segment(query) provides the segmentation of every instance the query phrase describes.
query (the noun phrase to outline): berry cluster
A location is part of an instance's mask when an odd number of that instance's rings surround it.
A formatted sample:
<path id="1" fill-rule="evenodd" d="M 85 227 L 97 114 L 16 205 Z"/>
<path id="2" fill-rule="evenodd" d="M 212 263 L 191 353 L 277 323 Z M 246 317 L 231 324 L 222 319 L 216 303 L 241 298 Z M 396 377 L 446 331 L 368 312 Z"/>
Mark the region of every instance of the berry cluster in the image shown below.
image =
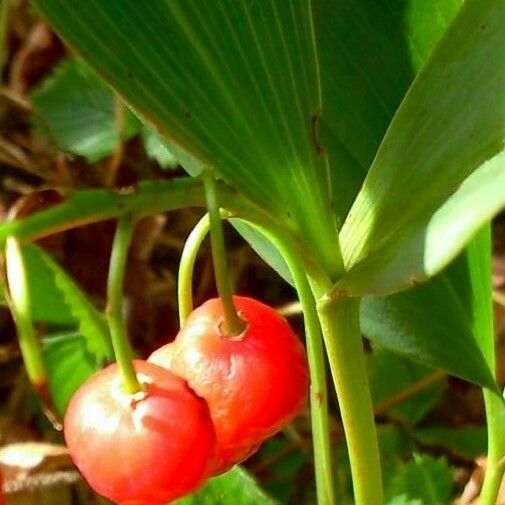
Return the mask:
<path id="1" fill-rule="evenodd" d="M 307 399 L 309 377 L 306 357 L 301 343 L 286 321 L 271 308 L 253 299 L 235 296 L 234 302 L 246 326 L 241 335 L 229 337 L 222 334 L 223 306 L 220 299 L 212 299 L 193 311 L 173 342 L 158 349 L 145 361 L 134 361 L 135 370 L 144 390 L 133 395 L 123 393 L 117 365 L 112 365 L 93 376 L 76 392 L 69 405 L 64 424 L 65 439 L 75 463 L 85 478 L 98 493 L 122 505 L 157 505 L 170 502 L 193 491 L 209 477 L 221 473 L 250 456 L 266 438 L 278 432 L 303 409 Z"/>

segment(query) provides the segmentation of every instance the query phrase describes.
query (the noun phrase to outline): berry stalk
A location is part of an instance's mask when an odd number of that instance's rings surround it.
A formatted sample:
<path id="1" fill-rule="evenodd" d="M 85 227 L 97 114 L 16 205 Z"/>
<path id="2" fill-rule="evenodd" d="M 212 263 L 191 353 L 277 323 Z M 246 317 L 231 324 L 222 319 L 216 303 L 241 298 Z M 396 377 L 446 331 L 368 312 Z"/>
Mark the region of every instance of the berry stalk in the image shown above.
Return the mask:
<path id="1" fill-rule="evenodd" d="M 180 261 L 178 273 L 178 298 L 179 320 L 181 328 L 190 314 L 193 310 L 193 293 L 192 286 L 194 267 L 198 253 L 204 240 L 209 232 L 210 226 L 210 222 L 208 212 L 197 223 L 188 236 L 184 245 Z M 223 219 L 229 216 L 229 213 L 221 209 L 219 218 Z"/>
<path id="2" fill-rule="evenodd" d="M 244 329 L 245 325 L 238 314 L 232 298 L 233 293 L 226 258 L 226 253 L 222 228 L 219 205 L 217 195 L 215 179 L 211 171 L 207 169 L 202 173 L 202 177 L 205 189 L 207 207 L 209 216 L 212 254 L 217 290 L 223 304 L 224 312 L 224 324 L 223 331 L 226 335 L 231 336 L 239 335 Z"/>
<path id="3" fill-rule="evenodd" d="M 123 290 L 124 276 L 128 250 L 133 233 L 135 222 L 131 215 L 125 215 L 119 222 L 116 231 L 111 254 L 107 286 L 107 304 L 106 315 L 109 326 L 114 353 L 119 367 L 125 392 L 131 394 L 141 391 L 142 387 L 138 380 L 132 363 L 133 353 L 127 334 L 123 313 Z"/>

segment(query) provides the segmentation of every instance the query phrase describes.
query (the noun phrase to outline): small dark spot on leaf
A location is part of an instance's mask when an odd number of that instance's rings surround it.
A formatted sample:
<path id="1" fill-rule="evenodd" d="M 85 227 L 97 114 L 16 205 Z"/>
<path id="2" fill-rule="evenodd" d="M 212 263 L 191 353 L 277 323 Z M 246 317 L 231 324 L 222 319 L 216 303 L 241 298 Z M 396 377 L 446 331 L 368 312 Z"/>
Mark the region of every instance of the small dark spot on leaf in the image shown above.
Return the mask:
<path id="1" fill-rule="evenodd" d="M 130 70 L 129 70 L 125 73 L 127 73 L 127 77 L 131 79 L 134 79 L 135 77 L 134 73 Z"/>
<path id="2" fill-rule="evenodd" d="M 184 117 L 187 119 L 191 119 L 192 117 L 192 113 L 189 111 L 185 111 L 184 113 Z"/>
<path id="3" fill-rule="evenodd" d="M 319 119 L 321 115 L 321 111 L 316 111 L 312 113 L 311 118 L 312 139 L 316 152 L 320 155 L 325 153 L 324 147 L 319 143 L 318 134 L 318 127 Z"/>
<path id="4" fill-rule="evenodd" d="M 486 25 L 482 24 L 481 26 L 480 24 L 480 29 L 481 31 L 485 31 L 486 29 Z"/>
<path id="5" fill-rule="evenodd" d="M 291 212 L 288 210 L 286 213 L 288 218 L 291 218 Z"/>

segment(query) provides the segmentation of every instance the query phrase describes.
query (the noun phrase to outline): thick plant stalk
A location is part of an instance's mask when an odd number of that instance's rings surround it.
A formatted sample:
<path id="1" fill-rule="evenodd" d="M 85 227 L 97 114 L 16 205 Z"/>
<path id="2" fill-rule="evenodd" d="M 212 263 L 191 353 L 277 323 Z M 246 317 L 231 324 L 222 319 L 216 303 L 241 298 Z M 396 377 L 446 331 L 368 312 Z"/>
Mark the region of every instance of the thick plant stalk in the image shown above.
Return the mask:
<path id="1" fill-rule="evenodd" d="M 374 422 L 373 407 L 366 369 L 364 352 L 359 323 L 359 299 L 345 298 L 330 299 L 321 294 L 317 286 L 315 290 L 318 297 L 317 307 L 327 353 L 339 404 L 349 455 L 353 482 L 355 505 L 382 505 L 384 501 L 383 496 L 380 460 L 376 428 Z"/>
<path id="2" fill-rule="evenodd" d="M 505 471 L 505 432 L 503 428 L 505 425 L 505 408 L 503 400 L 492 391 L 485 389 L 483 393 L 485 402 L 488 431 L 488 451 L 485 472 L 485 476 L 480 496 L 479 505 L 496 505 L 501 484 Z"/>
<path id="3" fill-rule="evenodd" d="M 142 386 L 139 382 L 132 363 L 133 354 L 127 334 L 123 313 L 123 283 L 128 250 L 133 233 L 135 223 L 132 215 L 126 215 L 119 221 L 114 239 L 111 255 L 107 287 L 107 305 L 106 314 L 111 336 L 114 352 L 122 378 L 125 393 L 134 394 L 142 390 Z"/>

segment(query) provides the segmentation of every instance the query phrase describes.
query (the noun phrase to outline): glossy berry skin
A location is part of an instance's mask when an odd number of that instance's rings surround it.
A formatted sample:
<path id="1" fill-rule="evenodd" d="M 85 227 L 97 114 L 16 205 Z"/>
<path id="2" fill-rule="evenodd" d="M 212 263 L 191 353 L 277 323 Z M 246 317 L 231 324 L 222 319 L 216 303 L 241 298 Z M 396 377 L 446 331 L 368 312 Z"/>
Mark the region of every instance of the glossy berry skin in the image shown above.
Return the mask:
<path id="1" fill-rule="evenodd" d="M 234 301 L 240 315 L 247 325 L 243 333 L 235 338 L 223 336 L 220 329 L 223 323 L 223 307 L 220 299 L 211 299 L 192 312 L 173 343 L 167 345 L 154 352 L 148 360 L 166 367 L 187 380 L 192 389 L 207 401 L 216 431 L 217 440 L 216 473 L 220 473 L 251 455 L 265 439 L 279 431 L 303 409 L 307 401 L 309 378 L 307 362 L 304 349 L 299 339 L 285 320 L 273 309 L 254 299 L 235 296 Z"/>
<path id="2" fill-rule="evenodd" d="M 204 481 L 212 467 L 215 448 L 215 434 L 206 403 L 194 394 L 185 381 L 165 369 L 144 361 L 135 361 L 134 366 L 140 381 L 146 385 L 146 391 L 132 395 L 125 394 L 121 388 L 121 381 L 117 365 L 112 365 L 97 373 L 84 383 L 71 399 L 64 421 L 64 435 L 70 453 L 77 467 L 93 489 L 99 494 L 122 505 L 153 505 L 164 504 L 193 491 Z"/>

